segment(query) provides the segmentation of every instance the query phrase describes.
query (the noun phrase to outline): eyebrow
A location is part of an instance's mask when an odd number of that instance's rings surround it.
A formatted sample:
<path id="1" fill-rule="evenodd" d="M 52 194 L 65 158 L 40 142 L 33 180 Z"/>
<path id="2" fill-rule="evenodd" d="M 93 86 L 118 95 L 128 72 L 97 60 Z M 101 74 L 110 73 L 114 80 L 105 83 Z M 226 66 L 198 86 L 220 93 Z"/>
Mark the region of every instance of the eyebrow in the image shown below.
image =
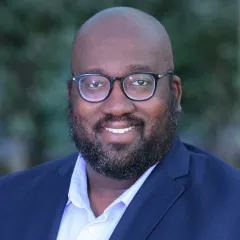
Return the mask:
<path id="1" fill-rule="evenodd" d="M 132 64 L 127 66 L 126 67 L 125 69 L 130 72 L 150 72 L 152 71 L 151 67 L 147 65 L 136 64 Z M 108 74 L 104 69 L 100 68 L 94 68 L 92 69 L 88 69 L 90 70 L 83 71 L 77 75 L 92 73 L 95 74 L 101 74 L 108 75 Z M 76 75 L 72 73 L 72 76 L 76 76 Z"/>
<path id="2" fill-rule="evenodd" d="M 150 66 L 146 65 L 136 64 L 131 64 L 133 65 L 129 65 L 127 68 L 134 72 L 139 71 L 147 71 L 151 72 L 152 70 Z"/>
<path id="3" fill-rule="evenodd" d="M 95 74 L 103 74 L 108 75 L 106 73 L 103 69 L 99 68 L 95 68 L 91 69 L 83 71 L 76 75 L 72 73 L 72 76 L 75 76 L 85 74 L 90 74 L 88 73 L 92 74 L 90 73 Z"/>

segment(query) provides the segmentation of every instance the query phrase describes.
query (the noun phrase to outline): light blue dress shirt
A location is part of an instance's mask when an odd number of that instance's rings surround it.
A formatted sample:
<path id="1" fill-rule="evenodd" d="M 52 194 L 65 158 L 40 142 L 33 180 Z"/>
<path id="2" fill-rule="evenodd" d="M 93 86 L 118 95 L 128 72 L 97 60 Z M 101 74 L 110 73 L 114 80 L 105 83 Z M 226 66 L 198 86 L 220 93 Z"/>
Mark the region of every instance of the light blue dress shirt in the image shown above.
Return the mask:
<path id="1" fill-rule="evenodd" d="M 109 239 L 114 230 L 126 209 L 137 192 L 155 167 L 156 165 L 153 166 L 149 169 L 127 190 L 122 194 L 109 206 L 104 210 L 103 214 L 97 217 L 96 218 L 94 214 L 91 209 L 88 197 L 87 184 L 86 169 L 86 165 L 83 159 L 80 154 L 79 154 L 71 179 L 68 196 L 68 201 L 64 210 L 60 226 L 58 235 L 57 240 L 105 240 Z"/>

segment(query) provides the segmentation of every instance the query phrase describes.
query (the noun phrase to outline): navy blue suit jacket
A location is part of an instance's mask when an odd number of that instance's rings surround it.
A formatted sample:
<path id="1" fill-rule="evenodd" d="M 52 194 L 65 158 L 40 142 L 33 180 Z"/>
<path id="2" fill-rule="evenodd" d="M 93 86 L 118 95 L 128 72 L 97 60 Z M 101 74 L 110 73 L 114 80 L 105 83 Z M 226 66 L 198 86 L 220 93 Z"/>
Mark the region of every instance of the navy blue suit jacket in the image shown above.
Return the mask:
<path id="1" fill-rule="evenodd" d="M 176 239 L 183 240 L 240 240 L 240 172 L 208 153 L 189 145 L 184 144 L 177 139 L 168 155 L 157 166 L 136 195 L 127 209 L 109 240 L 172 240 Z M 65 205 L 68 199 L 68 190 L 71 176 L 77 157 L 77 153 L 70 156 L 43 164 L 30 170 L 9 175 L 0 179 L 0 240 L 52 240 L 56 239 Z"/>

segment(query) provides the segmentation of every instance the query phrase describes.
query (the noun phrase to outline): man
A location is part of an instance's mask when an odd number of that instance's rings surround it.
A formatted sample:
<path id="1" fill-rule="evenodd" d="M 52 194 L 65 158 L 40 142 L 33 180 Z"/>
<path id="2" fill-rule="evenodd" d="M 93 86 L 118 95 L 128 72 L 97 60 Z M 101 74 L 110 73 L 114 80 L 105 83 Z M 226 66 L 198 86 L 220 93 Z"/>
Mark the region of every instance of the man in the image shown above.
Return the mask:
<path id="1" fill-rule="evenodd" d="M 120 7 L 102 11 L 91 18 L 80 28 L 73 43 L 71 64 L 72 78 L 68 83 L 68 91 L 70 132 L 79 153 L 38 166 L 32 169 L 5 177 L 0 180 L 0 224 L 0 240 L 54 240 L 86 240 L 94 239 L 105 240 L 181 239 L 188 240 L 236 240 L 240 238 L 240 172 L 208 153 L 192 146 L 183 144 L 176 135 L 177 124 L 181 110 L 181 82 L 179 77 L 175 75 L 171 46 L 167 33 L 161 24 L 151 16 L 135 9 Z"/>

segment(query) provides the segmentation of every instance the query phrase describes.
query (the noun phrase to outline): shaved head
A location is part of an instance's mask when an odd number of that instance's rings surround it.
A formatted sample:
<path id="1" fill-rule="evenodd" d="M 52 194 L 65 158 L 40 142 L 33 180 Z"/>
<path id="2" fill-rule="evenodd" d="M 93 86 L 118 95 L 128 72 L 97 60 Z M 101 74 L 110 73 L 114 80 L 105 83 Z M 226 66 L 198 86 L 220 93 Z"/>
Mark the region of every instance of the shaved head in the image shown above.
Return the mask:
<path id="1" fill-rule="evenodd" d="M 119 179 L 126 179 L 139 177 L 143 172 L 163 158 L 170 148 L 175 137 L 178 118 L 180 112 L 181 86 L 180 79 L 173 74 L 173 59 L 170 41 L 167 33 L 163 26 L 153 17 L 141 11 L 132 8 L 122 7 L 116 7 L 99 12 L 83 24 L 77 33 L 73 43 L 71 65 L 74 83 L 72 89 L 69 83 L 69 104 L 70 134 L 76 146 L 88 165 L 97 172 L 110 178 Z M 152 95 L 147 99 L 137 100 L 150 91 Z M 99 96 L 106 96 L 100 101 L 89 101 L 89 99 L 96 100 Z M 137 97 L 133 99 L 127 91 Z"/>
<path id="2" fill-rule="evenodd" d="M 159 68 L 155 71 L 161 71 L 161 68 L 173 69 L 174 68 L 171 44 L 167 33 L 165 29 L 159 21 L 150 15 L 134 8 L 122 7 L 114 7 L 101 11 L 92 17 L 81 26 L 74 40 L 72 51 L 72 73 L 76 73 L 76 70 L 81 63 L 78 57 L 83 53 L 86 43 L 90 43 L 100 45 L 101 43 L 117 42 L 118 45 L 120 41 L 130 43 L 130 39 L 135 40 L 131 42 L 132 47 L 138 43 L 149 48 L 157 58 L 156 60 L 159 61 Z M 165 66 L 160 66 L 163 62 Z M 77 61 L 73 61 L 74 58 Z"/>

